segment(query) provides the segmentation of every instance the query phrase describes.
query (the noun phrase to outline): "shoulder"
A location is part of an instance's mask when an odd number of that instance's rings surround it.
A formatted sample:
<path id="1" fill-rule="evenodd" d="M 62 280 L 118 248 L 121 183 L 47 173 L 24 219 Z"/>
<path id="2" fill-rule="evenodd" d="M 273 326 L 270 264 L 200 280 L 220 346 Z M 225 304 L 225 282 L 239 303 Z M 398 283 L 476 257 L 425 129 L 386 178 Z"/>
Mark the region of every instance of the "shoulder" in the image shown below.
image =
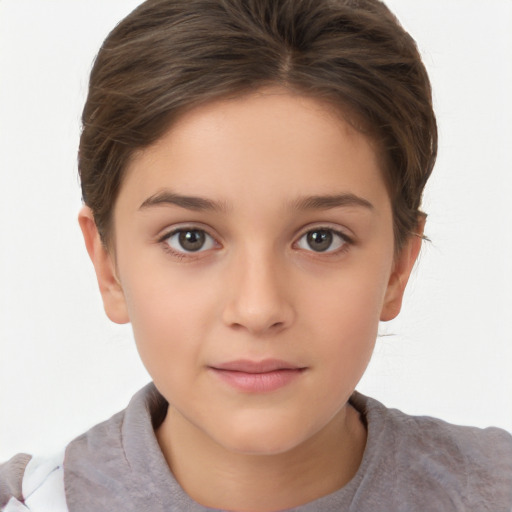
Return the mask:
<path id="1" fill-rule="evenodd" d="M 31 456 L 26 454 L 18 454 L 10 459 L 10 460 L 0 465 L 0 510 L 2 510 L 11 499 L 19 500 L 23 500 L 22 487 L 22 482 L 26 467 L 31 459 Z"/>
<path id="2" fill-rule="evenodd" d="M 90 429 L 69 443 L 64 452 L 51 457 L 34 457 L 24 454 L 18 455 L 0 466 L 0 512 L 32 511 L 37 512 L 66 512 L 68 507 L 73 510 L 105 510 L 104 504 L 119 504 L 119 510 L 126 508 L 126 500 L 133 501 L 132 497 L 144 502 L 145 497 L 139 492 L 142 475 L 147 475 L 154 470 L 155 461 L 161 462 L 161 466 L 168 470 L 155 437 L 154 429 L 162 420 L 165 415 L 167 404 L 153 385 L 149 384 L 135 395 L 126 409 Z M 156 472 L 159 477 L 162 470 Z"/>
<path id="3" fill-rule="evenodd" d="M 502 429 L 491 427 L 484 429 L 455 425 L 427 416 L 410 416 L 396 409 L 389 409 L 375 400 L 357 394 L 354 398 L 357 408 L 362 408 L 368 424 L 369 442 L 372 446 L 375 464 L 388 473 L 387 486 L 391 477 L 395 489 L 414 490 L 423 496 L 432 497 L 437 506 L 446 507 L 447 502 L 455 505 L 451 508 L 437 508 L 443 510 L 508 511 L 512 510 L 512 435 Z"/>
<path id="4" fill-rule="evenodd" d="M 25 454 L 19 454 L 0 466 L 0 510 L 5 512 L 32 511 L 37 512 L 51 510 L 55 512 L 66 512 L 67 508 L 65 499 L 63 475 L 63 452 L 52 456 L 44 457 L 35 457 Z"/>
<path id="5" fill-rule="evenodd" d="M 404 442 L 419 453 L 423 453 L 432 458 L 450 465 L 456 464 L 458 469 L 467 469 L 471 476 L 478 476 L 477 470 L 496 473 L 512 478 L 512 435 L 502 429 L 494 427 L 483 428 L 456 425 L 428 416 L 411 416 L 394 409 L 388 409 L 389 424 L 404 434 Z"/>

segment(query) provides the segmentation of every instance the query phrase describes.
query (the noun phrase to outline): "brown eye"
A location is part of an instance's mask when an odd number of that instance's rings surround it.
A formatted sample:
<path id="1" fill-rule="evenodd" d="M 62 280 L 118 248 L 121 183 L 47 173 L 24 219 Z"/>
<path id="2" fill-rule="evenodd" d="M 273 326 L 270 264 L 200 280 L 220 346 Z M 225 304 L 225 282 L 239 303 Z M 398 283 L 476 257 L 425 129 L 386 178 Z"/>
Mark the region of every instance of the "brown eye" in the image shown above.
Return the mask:
<path id="1" fill-rule="evenodd" d="M 212 237 L 202 230 L 196 229 L 182 229 L 174 232 L 166 239 L 166 243 L 174 250 L 178 252 L 195 252 L 207 250 L 213 248 L 215 244 L 215 242 Z"/>
<path id="2" fill-rule="evenodd" d="M 316 252 L 332 252 L 344 246 L 349 240 L 342 234 L 330 229 L 316 229 L 307 232 L 300 238 L 297 244 L 299 248 Z"/>
<path id="3" fill-rule="evenodd" d="M 319 252 L 323 252 L 330 248 L 333 239 L 333 235 L 330 231 L 322 230 L 312 231 L 307 234 L 307 242 L 309 246 L 315 251 Z"/>
<path id="4" fill-rule="evenodd" d="M 201 231 L 195 230 L 193 231 L 184 231 L 180 232 L 178 238 L 180 246 L 187 251 L 192 251 L 192 252 L 200 250 L 203 246 L 205 241 L 205 234 Z"/>

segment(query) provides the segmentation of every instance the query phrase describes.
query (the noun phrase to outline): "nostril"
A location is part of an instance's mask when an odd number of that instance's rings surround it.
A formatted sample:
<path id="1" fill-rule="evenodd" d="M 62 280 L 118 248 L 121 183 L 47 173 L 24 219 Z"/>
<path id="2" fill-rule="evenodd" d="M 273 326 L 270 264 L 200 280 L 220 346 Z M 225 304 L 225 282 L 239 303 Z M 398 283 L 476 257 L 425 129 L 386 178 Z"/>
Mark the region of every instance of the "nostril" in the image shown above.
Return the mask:
<path id="1" fill-rule="evenodd" d="M 249 323 L 246 325 L 242 323 L 235 322 L 231 324 L 230 323 L 230 327 L 236 330 L 246 330 L 249 326 L 249 330 L 276 330 L 280 329 L 284 327 L 285 323 L 281 321 L 270 324 L 266 327 L 262 327 L 254 325 L 252 329 Z"/>

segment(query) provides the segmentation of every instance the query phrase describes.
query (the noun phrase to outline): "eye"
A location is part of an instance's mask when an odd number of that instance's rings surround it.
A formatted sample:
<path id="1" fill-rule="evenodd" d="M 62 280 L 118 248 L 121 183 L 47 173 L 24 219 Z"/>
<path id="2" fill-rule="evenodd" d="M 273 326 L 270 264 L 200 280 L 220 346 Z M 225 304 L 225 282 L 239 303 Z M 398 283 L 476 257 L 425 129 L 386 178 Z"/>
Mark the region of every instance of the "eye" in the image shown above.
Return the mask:
<path id="1" fill-rule="evenodd" d="M 181 253 L 190 253 L 204 251 L 214 248 L 216 244 L 215 240 L 208 234 L 204 231 L 199 229 L 181 229 L 173 232 L 163 240 L 174 251 Z"/>
<path id="2" fill-rule="evenodd" d="M 331 229 L 322 228 L 308 231 L 298 240 L 297 245 L 299 248 L 316 252 L 334 252 L 346 245 L 349 241 L 348 237 L 343 234 Z"/>

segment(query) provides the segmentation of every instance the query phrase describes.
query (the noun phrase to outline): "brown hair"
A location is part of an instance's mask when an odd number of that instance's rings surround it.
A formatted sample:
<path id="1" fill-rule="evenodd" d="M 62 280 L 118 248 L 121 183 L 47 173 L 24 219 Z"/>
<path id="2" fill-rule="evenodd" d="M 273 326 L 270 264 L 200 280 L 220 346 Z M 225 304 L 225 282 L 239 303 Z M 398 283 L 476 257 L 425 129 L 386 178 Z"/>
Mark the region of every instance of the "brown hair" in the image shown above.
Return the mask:
<path id="1" fill-rule="evenodd" d="M 241 94 L 269 85 L 283 85 L 301 93 L 326 100 L 357 117 L 361 126 L 378 141 L 383 153 L 383 168 L 393 207 L 395 246 L 397 251 L 418 225 L 422 192 L 433 167 L 437 150 L 437 128 L 432 106 L 430 82 L 414 41 L 384 4 L 377 0 L 147 0 L 117 25 L 102 45 L 91 72 L 88 98 L 83 111 L 79 158 L 79 168 L 84 202 L 91 208 L 103 242 L 108 245 L 112 234 L 111 217 L 124 171 L 134 151 L 149 146 L 160 138 L 180 113 L 201 103 L 232 94 Z"/>

